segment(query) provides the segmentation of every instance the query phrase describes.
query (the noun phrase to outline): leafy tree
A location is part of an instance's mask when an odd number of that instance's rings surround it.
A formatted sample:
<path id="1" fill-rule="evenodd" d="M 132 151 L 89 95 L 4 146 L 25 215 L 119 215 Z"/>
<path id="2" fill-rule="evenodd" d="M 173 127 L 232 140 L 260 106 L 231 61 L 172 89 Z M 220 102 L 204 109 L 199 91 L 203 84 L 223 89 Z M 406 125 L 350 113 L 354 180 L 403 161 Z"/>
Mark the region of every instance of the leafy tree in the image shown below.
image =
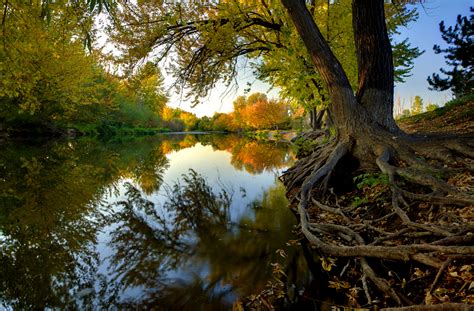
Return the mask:
<path id="1" fill-rule="evenodd" d="M 204 116 L 198 120 L 197 127 L 198 130 L 208 131 L 212 130 L 212 123 L 211 119 L 207 116 Z"/>
<path id="2" fill-rule="evenodd" d="M 419 114 L 423 112 L 423 101 L 421 97 L 419 96 L 415 96 L 413 103 L 412 101 L 412 106 L 411 111 L 413 115 Z"/>
<path id="3" fill-rule="evenodd" d="M 382 304 L 399 306 L 410 302 L 402 293 L 407 291 L 407 285 L 418 292 L 414 297 L 421 303 L 430 289 L 411 285 L 391 276 L 391 263 L 396 262 L 399 269 L 420 265 L 434 275 L 439 271 L 448 256 L 468 260 L 474 252 L 474 247 L 466 246 L 465 233 L 471 229 L 464 225 L 449 227 L 413 211 L 418 207 L 443 204 L 443 214 L 459 215 L 457 206 L 470 206 L 474 200 L 471 194 L 444 177 L 459 172 L 465 163 L 463 158 L 472 157 L 472 141 L 468 139 L 413 137 L 402 132 L 393 118 L 394 60 L 383 0 L 353 0 L 351 5 L 354 45 L 357 62 L 357 84 L 355 92 L 351 80 L 351 73 L 334 52 L 305 0 L 282 0 L 276 3 L 287 15 L 277 14 L 262 3 L 259 11 L 241 10 L 241 5 L 253 6 L 255 1 L 185 2 L 138 1 L 137 6 L 128 0 L 117 16 L 118 23 L 116 36 L 125 35 L 120 42 L 132 47 L 127 55 L 132 61 L 148 55 L 152 51 L 167 53 L 173 49 L 178 57 L 174 63 L 177 78 L 193 88 L 197 96 L 202 96 L 221 78 L 228 82 L 235 76 L 237 60 L 242 55 L 257 59 L 272 50 L 261 36 L 254 36 L 253 29 L 267 29 L 262 35 L 277 40 L 281 31 L 295 31 L 294 39 L 303 44 L 328 96 L 328 106 L 334 127 L 333 135 L 320 139 L 308 156 L 301 159 L 281 177 L 289 196 L 300 216 L 301 231 L 318 252 L 324 256 L 353 258 L 349 285 L 353 288 L 364 286 L 367 298 L 353 297 L 359 305 L 373 302 L 369 296 L 375 291 L 379 297 L 386 297 Z M 377 207 L 346 208 L 338 203 L 337 195 L 353 189 L 353 177 L 358 174 L 373 176 L 375 171 L 383 191 L 382 200 L 389 196 L 388 202 Z M 411 278 L 410 267 L 403 271 L 404 279 Z M 291 21 L 285 29 L 280 22 L 283 18 Z M 252 35 L 249 40 L 240 33 Z M 309 207 L 316 211 L 309 214 Z M 394 5 L 403 5 L 401 0 Z M 134 47 L 137 42 L 145 43 Z M 451 165 L 455 170 L 446 169 Z"/>
<path id="4" fill-rule="evenodd" d="M 229 114 L 221 113 L 216 113 L 212 118 L 212 130 L 219 131 L 229 131 L 233 132 L 238 130 L 238 126 L 233 116 Z"/>
<path id="5" fill-rule="evenodd" d="M 401 117 L 404 118 L 410 117 L 412 114 L 412 112 L 408 109 L 404 109 L 402 112 Z"/>
<path id="6" fill-rule="evenodd" d="M 195 130 L 199 126 L 198 122 L 198 118 L 193 114 L 189 112 L 184 111 L 179 108 L 173 108 L 168 106 L 164 106 L 162 110 L 161 114 L 166 126 L 172 130 L 177 131 L 181 131 L 185 130 L 188 131 Z"/>
<path id="7" fill-rule="evenodd" d="M 474 88 L 474 61 L 472 55 L 474 55 L 474 16 L 472 13 L 469 17 L 458 15 L 456 25 L 446 28 L 443 20 L 439 25 L 443 40 L 450 46 L 444 49 L 435 44 L 433 48 L 436 54 L 445 53 L 446 64 L 453 67 L 451 70 L 440 69 L 441 72 L 448 77 L 443 78 L 438 74 L 434 74 L 427 79 L 431 89 L 441 91 L 451 89 L 455 97 L 459 97 L 473 92 Z M 474 13 L 474 8 L 470 7 L 470 12 Z"/>
<path id="8" fill-rule="evenodd" d="M 84 51 L 83 44 L 78 38 L 91 20 L 86 8 L 82 2 L 75 2 L 68 6 L 62 1 L 52 3 L 37 1 L 30 2 L 24 1 L 7 2 L 3 4 L 2 15 L 2 43 L 0 47 L 0 73 L 2 80 L 0 87 L 0 99 L 2 106 L 0 118 L 7 119 L 30 116 L 43 121 L 66 120 L 71 119 L 81 107 L 99 103 L 96 93 L 100 92 L 93 83 L 101 74 L 93 53 L 88 55 Z"/>
<path id="9" fill-rule="evenodd" d="M 428 103 L 426 107 L 426 111 L 429 111 L 427 112 L 433 111 L 439 108 L 439 106 L 435 104 L 431 103 L 430 103 L 429 104 Z"/>
<path id="10" fill-rule="evenodd" d="M 187 131 L 191 131 L 195 129 L 196 129 L 197 125 L 198 119 L 194 114 L 188 112 L 182 111 L 179 116 L 180 120 L 182 120 L 185 126 L 185 130 Z"/>
<path id="11" fill-rule="evenodd" d="M 246 106 L 253 105 L 257 103 L 258 102 L 268 101 L 267 95 L 259 92 L 257 92 L 248 96 L 247 100 L 246 101 Z"/>
<path id="12" fill-rule="evenodd" d="M 178 59 L 175 65 L 171 66 L 178 83 L 184 88 L 192 89 L 191 96 L 198 98 L 206 95 L 219 79 L 231 84 L 237 72 L 237 58 L 244 57 L 254 60 L 252 64 L 257 76 L 282 89 L 282 97 L 295 100 L 309 111 L 325 108 L 329 99 L 320 76 L 311 63 L 311 59 L 280 2 L 266 0 L 261 2 L 251 1 L 222 1 L 215 5 L 207 3 L 180 3 L 152 4 L 145 1 L 136 3 L 128 2 L 123 3 L 123 9 L 115 16 L 116 26 L 111 28 L 111 35 L 123 50 L 124 59 L 133 63 L 147 56 L 151 50 L 158 51 L 158 59 L 163 59 L 168 51 L 176 52 Z M 311 13 L 335 53 L 348 74 L 353 88 L 357 86 L 357 65 L 352 30 L 350 0 L 328 1 L 311 1 Z M 416 48 L 411 48 L 406 40 L 394 46 L 397 77 L 403 78 L 411 68 L 413 58 L 417 57 L 420 53 Z M 395 33 L 398 26 L 417 18 L 416 12 L 403 6 L 395 7 L 387 4 L 386 8 L 389 24 L 389 33 Z M 157 22 L 155 16 L 167 16 Z M 201 39 L 195 40 L 196 34 Z"/>
<path id="13" fill-rule="evenodd" d="M 273 100 L 259 100 L 248 104 L 241 112 L 243 122 L 250 128 L 259 129 L 268 129 L 277 128 L 283 124 L 284 122 L 288 121 L 288 109 L 285 103 L 281 101 Z"/>
<path id="14" fill-rule="evenodd" d="M 180 114 L 180 110 L 179 109 L 175 109 L 171 107 L 167 106 L 165 106 L 162 111 L 162 116 L 163 120 L 168 121 L 174 118 L 178 118 Z"/>
<path id="15" fill-rule="evenodd" d="M 239 96 L 234 100 L 233 105 L 233 110 L 235 121 L 238 124 L 242 126 L 244 124 L 241 113 L 243 109 L 247 106 L 247 100 L 246 96 Z"/>
<path id="16" fill-rule="evenodd" d="M 237 97 L 233 103 L 234 109 L 233 116 L 236 124 L 243 129 L 267 129 L 276 128 L 282 125 L 289 120 L 289 108 L 286 102 L 279 100 L 269 100 L 265 94 L 257 92 L 250 95 L 248 97 L 242 96 Z"/>
<path id="17" fill-rule="evenodd" d="M 146 105 L 158 115 L 161 113 L 168 100 L 163 89 L 163 78 L 159 68 L 149 61 L 144 66 L 140 68 L 136 74 L 129 78 L 127 87 L 128 87 L 130 93 L 137 97 L 137 104 Z"/>

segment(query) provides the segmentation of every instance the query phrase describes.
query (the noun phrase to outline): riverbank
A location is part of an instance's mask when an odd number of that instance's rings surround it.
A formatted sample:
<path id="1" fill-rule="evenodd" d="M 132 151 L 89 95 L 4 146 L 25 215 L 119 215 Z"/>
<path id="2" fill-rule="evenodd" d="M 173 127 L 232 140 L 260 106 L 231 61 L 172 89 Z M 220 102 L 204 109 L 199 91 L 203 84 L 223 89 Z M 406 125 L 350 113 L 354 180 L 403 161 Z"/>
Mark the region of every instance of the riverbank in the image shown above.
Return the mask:
<path id="1" fill-rule="evenodd" d="M 158 134 L 171 132 L 171 130 L 166 128 L 144 127 L 137 127 L 133 126 L 109 123 L 92 124 L 63 124 L 41 123 L 21 123 L 23 124 L 7 125 L 0 125 L 0 141 L 10 139 L 14 139 L 59 138 L 70 138 L 72 139 L 84 136 L 102 139 L 107 139 L 113 137 L 132 137 L 149 136 Z"/>
<path id="2" fill-rule="evenodd" d="M 244 135 L 251 138 L 258 140 L 274 141 L 281 142 L 293 142 L 291 141 L 299 135 L 298 131 L 294 130 L 257 130 L 255 131 L 245 132 Z"/>
<path id="3" fill-rule="evenodd" d="M 474 94 L 462 98 L 449 101 L 444 106 L 431 111 L 412 116 L 398 120 L 398 123 L 401 129 L 408 133 L 413 134 L 436 133 L 464 135 L 465 134 L 474 133 Z"/>
<path id="4" fill-rule="evenodd" d="M 161 134 L 177 135 L 190 134 L 236 134 L 261 141 L 290 142 L 299 135 L 297 130 L 259 130 L 243 132 L 213 131 L 207 131 L 198 129 L 189 131 L 173 131 L 167 128 L 143 127 L 137 127 L 109 122 L 104 122 L 99 124 L 90 123 L 88 124 L 73 124 L 31 123 L 15 124 L 15 126 L 3 124 L 0 124 L 0 142 L 12 139 L 22 139 L 61 138 L 73 139 L 81 137 L 89 137 L 108 140 L 109 139 L 120 137 L 136 137 L 151 136 Z"/>
<path id="5" fill-rule="evenodd" d="M 332 176 L 326 180 L 327 196 L 323 197 L 318 189 L 310 193 L 312 199 L 300 223 L 313 239 L 306 257 L 315 281 L 297 301 L 299 310 L 313 309 L 315 302 L 331 302 L 320 309 L 356 309 L 361 310 L 382 309 L 392 303 L 409 305 L 411 309 L 469 310 L 474 301 L 471 288 L 474 281 L 470 257 L 453 253 L 458 250 L 472 253 L 472 235 L 465 233 L 473 230 L 467 225 L 474 221 L 471 201 L 450 201 L 450 196 L 443 197 L 422 185 L 411 182 L 408 175 L 397 177 L 397 190 L 412 198 L 393 197 L 389 174 L 345 170 L 333 170 Z M 432 134 L 436 137 L 472 137 L 474 130 L 474 102 L 471 97 L 455 100 L 436 110 L 397 120 L 399 126 L 408 133 L 418 135 Z M 462 163 L 457 152 L 444 148 L 443 152 L 454 159 L 450 164 L 430 158 L 430 163 L 438 173 L 430 180 L 450 190 L 455 189 L 467 197 L 472 194 L 473 180 L 472 172 L 460 168 Z M 288 280 L 285 269 L 284 274 L 277 271 L 274 282 L 270 283 L 259 295 L 250 297 L 242 302 L 242 306 L 253 306 L 257 309 L 268 310 L 284 302 L 286 292 L 293 284 L 284 283 Z M 319 145 L 324 144 L 325 138 L 303 140 L 302 151 L 297 157 L 300 164 Z M 292 209 L 299 210 L 298 197 L 294 197 Z M 420 166 L 419 176 L 424 176 L 426 167 Z M 423 164 L 425 160 L 420 153 L 416 161 Z M 396 169 L 404 170 L 407 163 L 399 163 L 401 167 Z M 303 239 L 299 243 L 309 243 Z"/>

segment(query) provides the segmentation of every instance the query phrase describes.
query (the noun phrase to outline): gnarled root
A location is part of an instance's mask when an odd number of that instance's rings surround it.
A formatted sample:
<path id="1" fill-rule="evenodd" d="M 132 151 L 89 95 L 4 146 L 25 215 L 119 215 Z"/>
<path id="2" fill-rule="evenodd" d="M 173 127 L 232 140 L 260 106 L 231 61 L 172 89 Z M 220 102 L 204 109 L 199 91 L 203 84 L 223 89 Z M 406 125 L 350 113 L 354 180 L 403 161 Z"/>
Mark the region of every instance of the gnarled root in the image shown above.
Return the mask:
<path id="1" fill-rule="evenodd" d="M 280 178 L 287 185 L 288 195 L 299 212 L 302 233 L 322 257 L 355 257 L 357 264 L 350 272 L 351 277 L 346 280 L 354 288 L 363 288 L 366 295 L 357 297 L 357 305 L 378 304 L 385 307 L 418 304 L 433 304 L 443 302 L 473 302 L 474 297 L 464 285 L 461 289 L 455 278 L 459 277 L 459 283 L 473 281 L 468 267 L 474 257 L 474 203 L 472 169 L 472 159 L 474 152 L 471 140 L 460 142 L 451 139 L 446 141 L 439 139 L 433 142 L 404 136 L 396 137 L 389 135 L 369 135 L 361 138 L 337 138 L 317 147 L 314 153 L 300 161 Z M 349 155 L 354 156 L 360 163 L 360 167 L 376 168 L 379 172 L 373 172 L 381 181 L 364 190 L 364 186 L 339 196 L 326 191 L 329 184 L 334 187 L 337 181 L 330 179 L 334 172 L 341 167 L 341 159 Z M 349 204 L 348 198 L 365 191 L 377 199 L 369 198 L 361 204 Z M 443 289 L 458 293 L 441 296 L 436 285 L 444 279 Z M 452 304 L 463 308 L 466 304 Z M 345 201 L 345 207 L 339 204 Z"/>

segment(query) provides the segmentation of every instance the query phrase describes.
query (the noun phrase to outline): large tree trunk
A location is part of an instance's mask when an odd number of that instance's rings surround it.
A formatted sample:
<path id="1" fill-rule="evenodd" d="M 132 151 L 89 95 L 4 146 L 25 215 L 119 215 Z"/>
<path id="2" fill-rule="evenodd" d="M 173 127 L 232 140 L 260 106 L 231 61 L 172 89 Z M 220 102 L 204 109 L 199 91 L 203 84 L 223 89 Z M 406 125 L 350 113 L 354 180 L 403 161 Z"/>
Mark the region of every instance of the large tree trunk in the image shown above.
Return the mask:
<path id="1" fill-rule="evenodd" d="M 386 28 L 383 0 L 353 0 L 353 24 L 358 63 L 359 77 L 359 88 L 355 96 L 344 70 L 320 32 L 305 4 L 305 1 L 295 0 L 282 0 L 283 5 L 287 8 L 288 12 L 309 52 L 316 69 L 321 75 L 327 87 L 331 101 L 330 109 L 336 125 L 342 133 L 352 134 L 354 130 L 359 130 L 362 124 L 375 123 L 392 132 L 399 132 L 393 117 L 393 89 L 394 85 L 392 52 Z"/>
<path id="2" fill-rule="evenodd" d="M 353 0 L 352 5 L 352 11 L 355 45 L 357 54 L 359 86 L 357 92 L 357 101 L 366 108 L 372 120 L 373 120 L 386 129 L 393 132 L 398 131 L 398 127 L 395 122 L 393 116 L 394 67 L 393 66 L 392 51 L 385 23 L 384 5 L 383 1 L 363 0 Z"/>
<path id="3" fill-rule="evenodd" d="M 316 70 L 319 72 L 325 83 L 330 97 L 330 105 L 329 109 L 334 119 L 335 125 L 341 133 L 350 133 L 352 129 L 357 128 L 357 117 L 360 113 L 359 106 L 348 79 L 341 65 L 332 52 L 315 23 L 312 16 L 306 7 L 305 1 L 295 0 L 282 0 L 282 1 L 295 25 L 299 34 L 308 50 Z"/>
<path id="4" fill-rule="evenodd" d="M 378 267 L 386 265 L 382 260 L 405 262 L 411 260 L 411 265 L 420 264 L 423 269 L 430 268 L 433 275 L 437 275 L 432 285 L 421 290 L 418 299 L 430 294 L 452 258 L 467 258 L 474 255 L 474 247 L 468 246 L 474 238 L 464 234 L 473 230 L 472 226 L 449 226 L 414 212 L 421 201 L 432 206 L 443 206 L 454 218 L 460 206 L 474 205 L 474 197 L 460 187 L 450 184 L 449 175 L 459 173 L 459 165 L 464 165 L 463 173 L 471 176 L 472 164 L 466 158 L 474 158 L 474 146 L 472 138 L 462 141 L 443 138 L 436 140 L 408 136 L 400 131 L 393 118 L 393 65 L 391 49 L 385 24 L 383 0 L 352 0 L 353 26 L 358 61 L 359 87 L 355 95 L 341 65 L 332 52 L 315 23 L 303 0 L 281 0 L 295 26 L 311 57 L 313 63 L 326 85 L 330 99 L 329 109 L 337 134 L 329 140 L 321 140 L 310 155 L 300 159 L 281 178 L 287 188 L 289 199 L 296 203 L 302 232 L 321 254 L 329 256 L 354 258 L 360 273 L 360 279 L 367 299 L 365 303 L 372 304 L 368 280 L 391 302 L 384 305 L 414 304 L 411 300 L 403 295 L 404 285 L 397 288 L 393 286 L 397 281 L 391 278 L 391 284 L 371 267 L 379 258 Z M 364 210 L 340 206 L 338 200 L 324 194 L 335 175 L 342 173 L 352 183 L 354 169 L 377 171 L 388 177 L 387 185 L 392 197 L 381 207 L 369 206 Z M 396 224 L 395 228 L 385 225 L 392 222 Z M 336 185 L 343 183 L 339 176 Z M 382 270 L 384 277 L 390 271 Z"/>

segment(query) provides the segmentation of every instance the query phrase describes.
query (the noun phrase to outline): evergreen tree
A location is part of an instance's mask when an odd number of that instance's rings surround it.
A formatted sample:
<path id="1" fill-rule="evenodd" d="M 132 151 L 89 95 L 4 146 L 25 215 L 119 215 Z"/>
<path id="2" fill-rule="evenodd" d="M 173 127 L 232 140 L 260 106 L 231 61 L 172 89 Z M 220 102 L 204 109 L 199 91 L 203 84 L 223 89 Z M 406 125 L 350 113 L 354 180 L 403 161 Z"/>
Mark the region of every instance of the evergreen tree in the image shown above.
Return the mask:
<path id="1" fill-rule="evenodd" d="M 448 78 L 442 78 L 436 73 L 427 78 L 432 90 L 444 91 L 450 89 L 453 91 L 455 97 L 457 97 L 471 93 L 474 88 L 474 74 L 473 70 L 474 62 L 474 43 L 473 39 L 474 29 L 474 16 L 472 13 L 469 17 L 458 15 L 456 25 L 446 28 L 443 21 L 439 25 L 443 40 L 450 46 L 443 50 L 438 44 L 433 47 L 435 54 L 446 53 L 445 58 L 448 65 L 454 67 L 450 70 L 440 69 L 441 73 L 445 74 Z M 474 8 L 470 7 L 470 12 L 474 13 Z"/>

